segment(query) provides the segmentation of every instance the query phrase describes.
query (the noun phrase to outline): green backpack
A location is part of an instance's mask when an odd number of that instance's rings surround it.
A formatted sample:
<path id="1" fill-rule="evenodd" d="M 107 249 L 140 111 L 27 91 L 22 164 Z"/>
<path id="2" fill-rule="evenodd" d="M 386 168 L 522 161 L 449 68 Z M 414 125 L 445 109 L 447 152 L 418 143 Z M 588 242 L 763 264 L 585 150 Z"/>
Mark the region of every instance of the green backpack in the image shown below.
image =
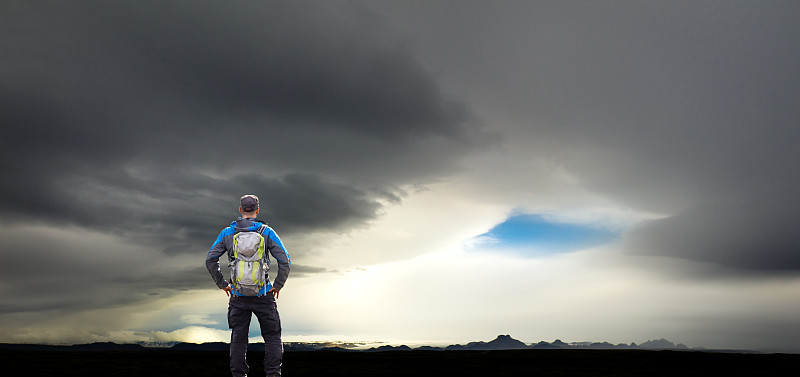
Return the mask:
<path id="1" fill-rule="evenodd" d="M 265 261 L 265 239 L 259 232 L 247 231 L 234 234 L 233 239 L 234 250 L 233 255 L 233 259 L 229 265 L 231 273 L 231 285 L 241 294 L 247 296 L 258 296 L 262 289 L 265 285 L 268 265 Z"/>

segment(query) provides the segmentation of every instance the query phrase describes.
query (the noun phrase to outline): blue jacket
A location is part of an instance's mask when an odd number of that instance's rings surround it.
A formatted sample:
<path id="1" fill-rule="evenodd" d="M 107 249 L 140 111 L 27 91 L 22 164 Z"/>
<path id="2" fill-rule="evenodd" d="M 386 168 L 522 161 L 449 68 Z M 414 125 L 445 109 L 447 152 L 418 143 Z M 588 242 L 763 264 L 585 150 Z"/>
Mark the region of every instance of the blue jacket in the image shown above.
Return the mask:
<path id="1" fill-rule="evenodd" d="M 222 230 L 209 251 L 205 263 L 208 270 L 218 287 L 222 289 L 229 285 L 220 270 L 219 259 L 221 255 L 227 253 L 229 262 L 233 260 L 233 235 L 238 232 L 245 231 L 258 231 L 264 224 L 265 228 L 262 233 L 265 240 L 265 248 L 275 259 L 278 264 L 278 272 L 272 285 L 267 274 L 267 282 L 259 294 L 265 294 L 273 287 L 279 290 L 283 287 L 289 274 L 291 262 L 288 252 L 275 232 L 266 223 L 261 220 L 253 218 L 240 218 Z M 266 266 L 270 265 L 269 257 L 265 255 Z M 242 296 L 235 288 L 232 293 L 237 296 Z"/>

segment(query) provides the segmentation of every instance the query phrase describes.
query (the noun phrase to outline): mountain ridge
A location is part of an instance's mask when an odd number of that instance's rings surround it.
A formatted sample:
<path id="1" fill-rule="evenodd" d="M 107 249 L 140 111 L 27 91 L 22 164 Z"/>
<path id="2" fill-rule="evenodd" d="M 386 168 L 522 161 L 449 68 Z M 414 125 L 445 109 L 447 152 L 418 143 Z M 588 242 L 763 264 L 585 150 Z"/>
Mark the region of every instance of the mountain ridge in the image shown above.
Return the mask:
<path id="1" fill-rule="evenodd" d="M 473 351 L 528 349 L 621 349 L 719 351 L 727 350 L 707 350 L 701 347 L 691 348 L 683 344 L 676 344 L 663 338 L 654 340 L 649 340 L 638 345 L 634 343 L 627 344 L 621 343 L 615 345 L 608 342 L 574 342 L 566 343 L 559 339 L 552 342 L 540 341 L 536 343 L 527 344 L 514 338 L 507 334 L 501 335 L 490 341 L 475 341 L 464 344 L 456 344 L 440 347 L 425 345 L 414 348 L 404 345 L 395 346 L 391 345 L 383 345 L 366 349 L 357 349 L 363 344 L 355 343 L 327 342 L 284 342 L 285 351 L 316 351 L 320 350 L 380 352 L 385 351 L 409 351 L 413 350 L 430 351 Z M 48 351 L 139 351 L 156 350 L 197 351 L 228 351 L 228 343 L 221 342 L 199 343 L 187 343 L 183 342 L 162 346 L 151 344 L 120 344 L 109 342 L 97 342 L 95 343 L 68 345 L 22 344 L 0 343 L 0 351 L 15 350 Z M 247 349 L 251 351 L 263 351 L 263 343 L 251 343 Z M 739 352 L 754 352 L 743 350 L 729 350 Z"/>

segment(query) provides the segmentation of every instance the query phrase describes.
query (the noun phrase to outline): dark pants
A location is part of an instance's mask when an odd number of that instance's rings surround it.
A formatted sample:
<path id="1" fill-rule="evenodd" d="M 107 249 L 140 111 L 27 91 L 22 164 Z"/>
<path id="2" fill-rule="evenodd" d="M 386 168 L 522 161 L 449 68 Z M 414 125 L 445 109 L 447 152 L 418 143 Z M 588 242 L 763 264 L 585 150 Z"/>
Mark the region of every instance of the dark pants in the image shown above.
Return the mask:
<path id="1" fill-rule="evenodd" d="M 250 297 L 230 296 L 228 312 L 228 326 L 232 330 L 230 348 L 230 366 L 233 377 L 246 376 L 249 370 L 246 360 L 246 353 L 248 344 L 249 330 L 252 314 L 255 314 L 260 325 L 261 333 L 265 343 L 265 350 L 264 367 L 266 375 L 276 374 L 280 375 L 282 362 L 283 350 L 281 339 L 281 326 L 275 298 L 270 294 L 258 297 Z"/>

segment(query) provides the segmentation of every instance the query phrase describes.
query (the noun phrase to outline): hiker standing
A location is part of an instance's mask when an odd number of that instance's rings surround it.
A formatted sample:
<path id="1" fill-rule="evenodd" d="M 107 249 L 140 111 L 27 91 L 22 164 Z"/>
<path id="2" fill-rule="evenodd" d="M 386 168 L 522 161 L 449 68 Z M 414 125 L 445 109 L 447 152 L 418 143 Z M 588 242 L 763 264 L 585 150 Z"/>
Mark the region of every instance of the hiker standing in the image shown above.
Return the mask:
<path id="1" fill-rule="evenodd" d="M 246 195 L 241 197 L 239 210 L 242 216 L 223 229 L 209 251 L 206 260 L 206 266 L 217 286 L 230 296 L 228 310 L 228 324 L 232 331 L 230 346 L 230 369 L 234 377 L 246 376 L 249 370 L 246 360 L 250 323 L 252 314 L 256 314 L 265 344 L 264 370 L 267 377 L 281 375 L 283 348 L 281 340 L 281 327 L 276 300 L 288 277 L 291 261 L 288 253 L 277 234 L 262 220 L 256 218 L 259 211 L 259 201 L 256 195 Z M 230 282 L 225 279 L 220 271 L 219 258 L 227 252 L 232 276 Z M 265 251 L 269 252 L 278 263 L 278 272 L 272 285 L 267 274 L 269 267 L 269 257 Z"/>

